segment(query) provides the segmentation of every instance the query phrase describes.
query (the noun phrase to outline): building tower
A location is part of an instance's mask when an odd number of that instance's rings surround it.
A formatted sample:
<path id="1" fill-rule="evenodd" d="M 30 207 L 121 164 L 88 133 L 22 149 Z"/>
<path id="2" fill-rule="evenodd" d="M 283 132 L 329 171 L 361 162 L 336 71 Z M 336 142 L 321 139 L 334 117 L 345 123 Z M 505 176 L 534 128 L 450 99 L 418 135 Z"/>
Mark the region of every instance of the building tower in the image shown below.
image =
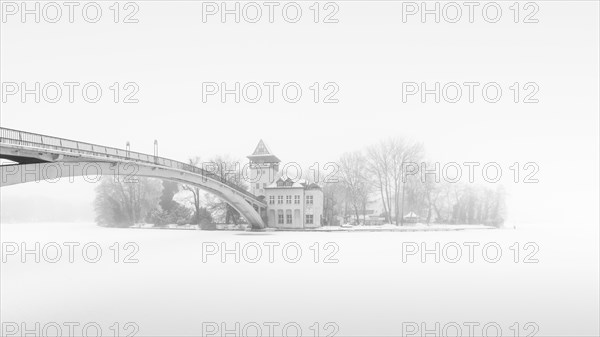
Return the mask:
<path id="1" fill-rule="evenodd" d="M 279 169 L 280 159 L 273 155 L 270 151 L 261 138 L 252 155 L 246 156 L 250 161 L 250 174 L 248 178 L 250 185 L 250 192 L 253 194 L 258 196 L 265 195 L 265 188 L 274 182 Z"/>

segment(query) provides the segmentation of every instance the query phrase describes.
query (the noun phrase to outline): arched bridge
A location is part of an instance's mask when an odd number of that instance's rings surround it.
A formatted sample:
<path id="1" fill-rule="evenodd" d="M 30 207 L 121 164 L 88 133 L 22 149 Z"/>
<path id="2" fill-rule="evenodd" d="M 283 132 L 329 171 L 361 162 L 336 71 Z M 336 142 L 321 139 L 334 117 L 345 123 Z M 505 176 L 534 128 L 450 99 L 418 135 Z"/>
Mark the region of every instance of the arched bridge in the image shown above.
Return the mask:
<path id="1" fill-rule="evenodd" d="M 235 208 L 248 222 L 255 229 L 265 228 L 266 204 L 263 199 L 252 194 L 240 187 L 205 169 L 181 162 L 152 155 L 66 139 L 5 128 L 0 128 L 0 158 L 9 160 L 18 164 L 0 165 L 0 187 L 40 180 L 54 181 L 63 177 L 104 174 L 118 175 L 126 177 L 131 175 L 164 179 L 194 186 L 214 194 Z"/>

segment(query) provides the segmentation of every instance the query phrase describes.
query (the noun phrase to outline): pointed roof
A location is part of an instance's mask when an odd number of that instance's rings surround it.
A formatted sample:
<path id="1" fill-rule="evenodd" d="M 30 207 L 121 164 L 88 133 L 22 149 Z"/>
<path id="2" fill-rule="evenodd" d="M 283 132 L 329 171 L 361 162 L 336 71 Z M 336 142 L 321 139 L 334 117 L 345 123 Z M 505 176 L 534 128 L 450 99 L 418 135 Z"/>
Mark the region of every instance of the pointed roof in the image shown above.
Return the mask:
<path id="1" fill-rule="evenodd" d="M 280 161 L 276 156 L 272 154 L 270 150 L 267 146 L 262 139 L 261 139 L 257 145 L 252 155 L 248 156 L 249 159 L 254 162 L 267 163 L 279 163 Z"/>
<path id="2" fill-rule="evenodd" d="M 270 155 L 271 153 L 270 151 L 262 139 L 261 139 L 257 145 L 252 155 L 254 156 L 261 155 Z"/>

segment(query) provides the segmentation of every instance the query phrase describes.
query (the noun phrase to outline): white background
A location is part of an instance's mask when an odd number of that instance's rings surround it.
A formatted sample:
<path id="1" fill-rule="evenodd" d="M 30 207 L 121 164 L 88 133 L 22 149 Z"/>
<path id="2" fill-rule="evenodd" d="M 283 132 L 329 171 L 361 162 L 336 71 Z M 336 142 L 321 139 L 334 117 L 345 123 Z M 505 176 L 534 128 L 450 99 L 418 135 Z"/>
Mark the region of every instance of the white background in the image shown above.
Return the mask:
<path id="1" fill-rule="evenodd" d="M 298 24 L 288 24 L 276 15 L 276 24 L 220 23 L 217 17 L 202 24 L 202 4 L 189 1 L 139 1 L 138 24 L 114 24 L 106 3 L 102 2 L 105 17 L 97 24 L 89 24 L 76 15 L 76 23 L 21 23 L 18 17 L 10 17 L 0 27 L 1 82 L 99 82 L 105 89 L 114 82 L 137 82 L 140 88 L 138 104 L 112 103 L 107 89 L 100 103 L 21 103 L 14 96 L 1 105 L 0 124 L 5 127 L 119 147 L 130 141 L 133 150 L 152 153 L 153 140 L 158 138 L 161 156 L 184 161 L 195 154 L 205 158 L 221 153 L 244 159 L 262 137 L 281 160 L 303 163 L 335 161 L 343 152 L 359 149 L 388 137 L 401 136 L 423 141 L 431 161 L 497 161 L 505 169 L 510 227 L 517 226 L 516 232 L 480 232 L 435 234 L 377 234 L 348 238 L 297 235 L 302 241 L 338 241 L 345 256 L 340 265 L 254 269 L 232 265 L 224 277 L 219 267 L 205 274 L 187 256 L 197 254 L 196 237 L 204 233 L 126 233 L 128 240 L 140 241 L 152 257 L 146 257 L 144 272 L 136 273 L 134 267 L 117 270 L 94 269 L 92 273 L 109 273 L 84 280 L 84 269 L 58 271 L 2 265 L 2 319 L 51 321 L 51 310 L 62 319 L 107 319 L 107 313 L 125 320 L 138 320 L 145 334 L 194 333 L 193 316 L 228 321 L 277 320 L 338 321 L 344 334 L 396 334 L 401 321 L 537 321 L 544 335 L 598 335 L 598 94 L 599 52 L 598 1 L 539 1 L 538 24 L 513 23 L 509 2 L 501 2 L 504 17 L 496 24 L 487 23 L 478 15 L 475 23 L 421 23 L 417 16 L 403 24 L 400 1 L 339 1 L 338 24 L 315 24 L 303 1 L 304 17 Z M 416 240 L 466 241 L 539 242 L 544 257 L 539 265 L 416 266 L 406 270 L 396 259 L 401 241 Z M 305 89 L 314 82 L 336 82 L 340 87 L 338 104 L 312 104 L 308 90 L 300 103 L 220 103 L 215 99 L 202 104 L 201 91 L 203 82 L 299 82 Z M 30 184 L 2 189 L 2 213 L 5 220 L 9 210 L 51 201 L 57 211 L 48 221 L 79 208 L 83 221 L 92 221 L 93 184 Z M 422 103 L 415 99 L 402 104 L 402 82 L 499 82 L 505 90 L 502 101 L 495 104 L 482 102 Z M 513 82 L 536 82 L 540 88 L 538 104 L 514 104 L 508 88 Z M 539 184 L 511 184 L 508 168 L 513 163 L 537 162 Z M 2 221 L 2 240 L 27 240 L 37 231 L 6 226 Z M 98 229 L 88 225 L 73 240 L 89 240 Z M 158 247 L 176 237 L 180 255 Z M 213 287 L 208 299 L 193 290 L 198 283 Z M 277 236 L 278 241 L 296 240 L 296 233 Z M 218 240 L 236 241 L 240 238 L 228 235 Z M 112 277 L 124 273 L 124 284 Z M 84 306 L 92 318 L 83 318 Z"/>

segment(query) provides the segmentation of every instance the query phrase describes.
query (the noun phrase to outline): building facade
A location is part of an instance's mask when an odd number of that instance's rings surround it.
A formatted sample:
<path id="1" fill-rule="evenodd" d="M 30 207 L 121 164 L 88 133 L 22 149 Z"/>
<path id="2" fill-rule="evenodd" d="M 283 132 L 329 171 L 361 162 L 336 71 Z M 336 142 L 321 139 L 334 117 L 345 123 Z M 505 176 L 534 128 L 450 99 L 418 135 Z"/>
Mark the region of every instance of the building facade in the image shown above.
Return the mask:
<path id="1" fill-rule="evenodd" d="M 267 217 L 266 226 L 274 228 L 291 228 L 296 229 L 321 227 L 323 213 L 323 192 L 319 185 L 314 183 L 309 183 L 301 179 L 295 181 L 279 173 L 280 161 L 268 148 L 261 139 L 252 155 L 248 156 L 250 163 L 250 192 L 258 196 L 263 196 L 267 205 Z"/>

